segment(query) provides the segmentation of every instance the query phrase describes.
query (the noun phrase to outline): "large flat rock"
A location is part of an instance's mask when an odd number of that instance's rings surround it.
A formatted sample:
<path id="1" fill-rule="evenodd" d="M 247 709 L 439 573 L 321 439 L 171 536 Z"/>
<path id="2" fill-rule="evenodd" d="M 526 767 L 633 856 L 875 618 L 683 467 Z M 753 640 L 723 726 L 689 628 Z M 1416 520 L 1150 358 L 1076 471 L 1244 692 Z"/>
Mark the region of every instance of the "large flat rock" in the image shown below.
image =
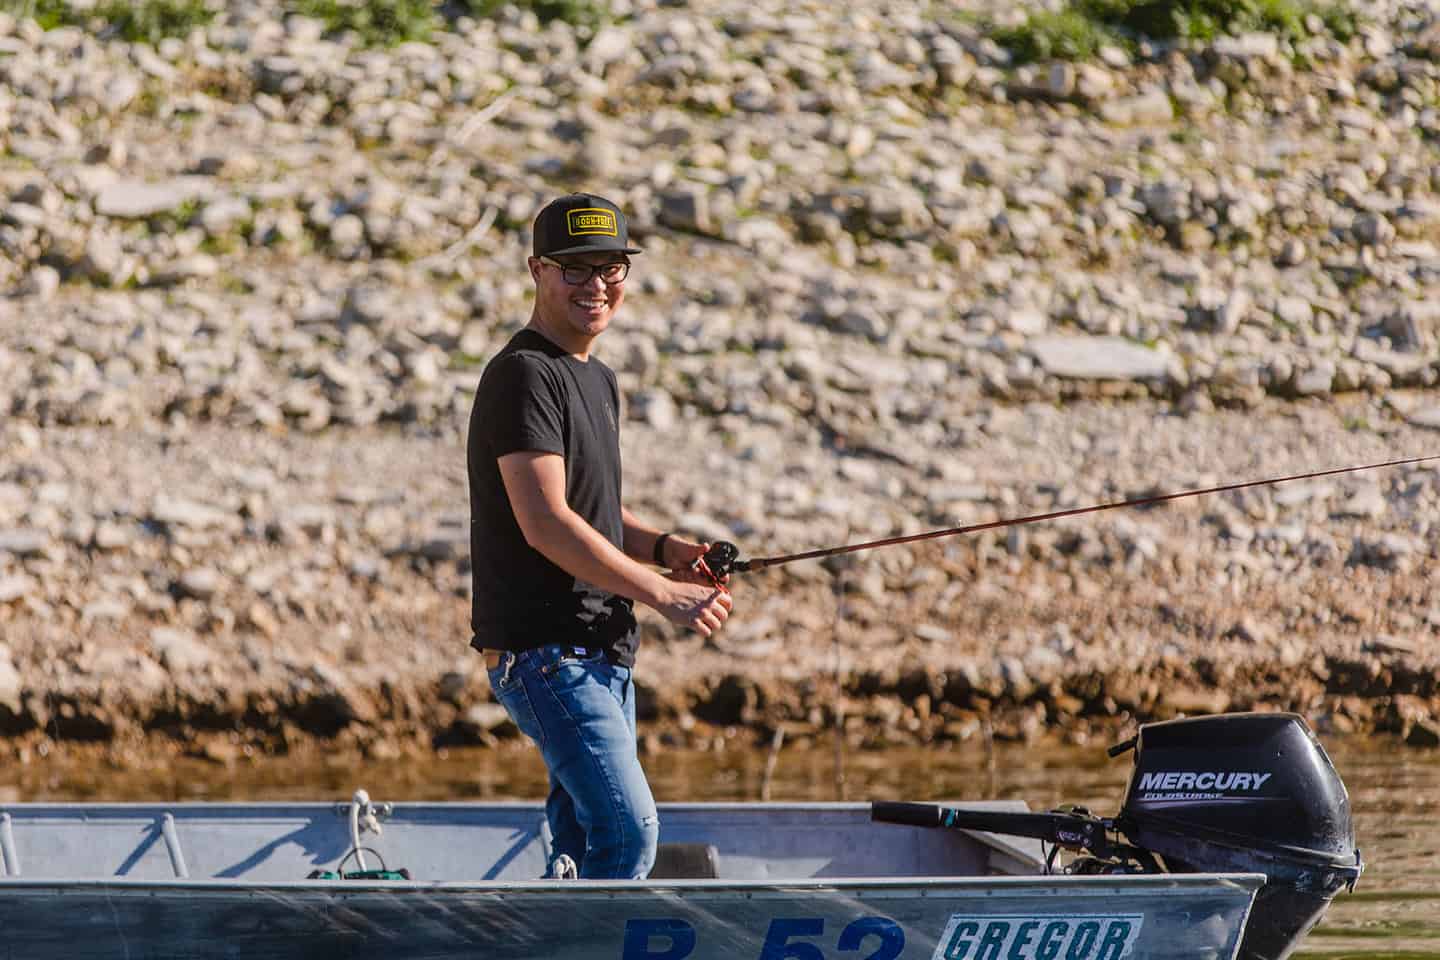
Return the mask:
<path id="1" fill-rule="evenodd" d="M 1166 377 L 1169 361 L 1165 355 L 1122 338 L 1113 336 L 1071 336 L 1058 335 L 1032 338 L 1026 347 L 1046 373 L 1062 378 L 1094 380 L 1142 380 Z"/>
<path id="2" fill-rule="evenodd" d="M 118 180 L 101 187 L 94 200 L 95 213 L 103 216 L 127 219 L 141 219 L 173 211 L 189 200 L 207 195 L 213 191 L 214 185 L 208 178 L 187 176 L 154 183 L 131 180 Z"/>

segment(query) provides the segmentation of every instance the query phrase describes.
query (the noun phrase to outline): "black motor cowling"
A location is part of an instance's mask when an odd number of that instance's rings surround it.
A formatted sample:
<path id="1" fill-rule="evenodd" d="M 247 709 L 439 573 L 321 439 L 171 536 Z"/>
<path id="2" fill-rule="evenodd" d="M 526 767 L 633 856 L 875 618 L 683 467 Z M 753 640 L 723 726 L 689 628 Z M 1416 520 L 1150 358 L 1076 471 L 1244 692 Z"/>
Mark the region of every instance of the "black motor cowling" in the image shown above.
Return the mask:
<path id="1" fill-rule="evenodd" d="M 1204 717 L 1143 725 L 1135 741 L 1134 767 L 1116 826 L 1134 845 L 1159 855 L 1174 872 L 1257 872 L 1269 877 L 1256 900 L 1239 954 L 1242 960 L 1284 960 L 1322 915 L 1338 890 L 1354 884 L 1363 868 L 1355 845 L 1348 794 L 1326 753 L 1300 716 L 1286 713 L 1251 713 Z"/>

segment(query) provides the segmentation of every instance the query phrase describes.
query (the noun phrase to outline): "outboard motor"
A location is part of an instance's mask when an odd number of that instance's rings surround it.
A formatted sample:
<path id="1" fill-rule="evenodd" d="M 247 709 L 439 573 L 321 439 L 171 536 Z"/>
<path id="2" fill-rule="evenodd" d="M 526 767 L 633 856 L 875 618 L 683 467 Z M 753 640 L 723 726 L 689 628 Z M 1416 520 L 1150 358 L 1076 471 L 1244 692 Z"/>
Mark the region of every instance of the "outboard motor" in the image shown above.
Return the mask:
<path id="1" fill-rule="evenodd" d="M 1112 757 L 1134 749 L 1135 763 L 1120 814 L 1104 819 L 1078 807 L 1036 814 L 970 810 L 904 802 L 872 802 L 873 820 L 923 826 L 986 831 L 1038 838 L 1065 849 L 1086 853 L 1064 867 L 1072 874 L 1177 873 L 1260 873 L 1268 877 L 1254 903 L 1238 954 L 1240 960 L 1284 960 L 1322 916 L 1341 887 L 1353 887 L 1363 868 L 1355 842 L 1347 791 L 1325 752 L 1300 715 L 1285 713 L 1249 713 L 1202 717 L 1142 725 L 1137 737 L 1110 749 Z"/>
<path id="2" fill-rule="evenodd" d="M 1195 718 L 1144 725 L 1135 739 L 1116 749 L 1135 748 L 1135 762 L 1121 813 L 1115 819 L 1115 827 L 1138 847 L 1161 856 L 1171 872 L 1256 872 L 1269 877 L 1256 900 L 1239 954 L 1245 960 L 1283 960 L 1319 920 L 1340 888 L 1353 886 L 1363 867 L 1354 837 L 1348 793 L 1320 743 L 1298 714 L 1250 713 Z"/>

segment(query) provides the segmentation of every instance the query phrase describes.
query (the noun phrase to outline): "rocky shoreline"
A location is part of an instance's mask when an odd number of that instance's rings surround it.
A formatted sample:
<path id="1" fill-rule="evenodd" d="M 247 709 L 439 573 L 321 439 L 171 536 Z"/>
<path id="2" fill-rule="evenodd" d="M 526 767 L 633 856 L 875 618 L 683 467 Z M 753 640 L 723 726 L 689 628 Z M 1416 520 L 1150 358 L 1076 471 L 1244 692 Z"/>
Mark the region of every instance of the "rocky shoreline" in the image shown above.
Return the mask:
<path id="1" fill-rule="evenodd" d="M 641 515 L 759 556 L 1234 481 L 1426 455 L 1436 451 L 1440 258 L 1440 11 L 1434 4 L 1373 4 L 1355 39 L 1247 37 L 1110 54 L 1093 63 L 1018 64 L 979 27 L 919 2 L 831 6 L 630 3 L 592 37 L 521 14 L 457 24 L 428 43 L 374 49 L 266 4 L 226 6 L 208 26 L 152 46 L 0 17 L 0 503 L 0 731 L 20 756 L 48 742 L 172 742 L 220 759 L 320 742 L 377 756 L 509 737 L 467 641 L 468 536 L 462 435 L 479 367 L 527 316 L 526 225 L 540 202 L 571 186 L 599 189 L 630 208 L 643 247 L 622 320 L 601 345 L 624 391 L 627 500 Z M 740 581 L 734 625 L 709 642 L 646 619 L 642 671 L 645 748 L 827 736 L 838 713 L 853 744 L 1108 736 L 1141 719 L 1229 709 L 1299 709 L 1322 729 L 1389 732 L 1421 748 L 1440 745 L 1440 608 L 1431 597 L 1440 461 L 1290 484 L 860 556 L 847 565 L 798 564 Z"/>

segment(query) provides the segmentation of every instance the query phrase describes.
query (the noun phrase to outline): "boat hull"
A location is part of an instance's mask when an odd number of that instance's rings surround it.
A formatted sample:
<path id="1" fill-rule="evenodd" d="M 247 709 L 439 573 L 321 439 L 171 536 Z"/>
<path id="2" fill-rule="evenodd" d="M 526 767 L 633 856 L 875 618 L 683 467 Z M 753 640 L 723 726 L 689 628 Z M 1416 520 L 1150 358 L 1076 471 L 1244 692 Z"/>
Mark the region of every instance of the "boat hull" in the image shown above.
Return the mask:
<path id="1" fill-rule="evenodd" d="M 233 957 L 300 958 L 564 958 L 568 960 L 814 960 L 927 958 L 931 960 L 1211 960 L 1234 957 L 1261 876 L 1196 876 L 1173 877 L 943 879 L 762 884 L 695 881 L 620 884 L 591 881 L 536 881 L 493 884 L 312 882 L 0 881 L 0 924 L 9 956 L 34 960 L 129 957 L 133 960 Z"/>
<path id="2" fill-rule="evenodd" d="M 0 810 L 0 960 L 283 958 L 466 958 L 602 960 L 1208 960 L 1234 957 L 1262 875 L 1044 876 L 1039 842 L 974 831 L 938 830 L 874 822 L 867 804 L 661 804 L 662 838 L 672 851 L 687 850 L 646 881 L 539 880 L 552 851 L 543 809 L 539 804 L 386 804 L 366 809 L 377 821 L 358 836 L 372 867 L 405 868 L 415 880 L 304 879 L 363 866 L 353 852 L 361 816 L 354 804 L 14 804 Z M 976 807 L 1023 811 L 1023 803 L 994 802 Z"/>

